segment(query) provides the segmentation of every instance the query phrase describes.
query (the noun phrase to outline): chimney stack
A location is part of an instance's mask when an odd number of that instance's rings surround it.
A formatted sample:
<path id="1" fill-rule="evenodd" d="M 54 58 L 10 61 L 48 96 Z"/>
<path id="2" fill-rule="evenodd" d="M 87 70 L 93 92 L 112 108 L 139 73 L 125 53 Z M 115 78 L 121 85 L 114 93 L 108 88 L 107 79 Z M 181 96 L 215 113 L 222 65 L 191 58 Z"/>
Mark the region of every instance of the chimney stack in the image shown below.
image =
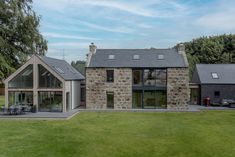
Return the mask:
<path id="1" fill-rule="evenodd" d="M 189 64 L 187 58 L 187 56 L 185 50 L 185 45 L 182 43 L 178 43 L 180 44 L 177 44 L 176 48 L 179 54 L 181 54 L 183 56 L 185 63 L 185 64 L 188 68 Z"/>
<path id="2" fill-rule="evenodd" d="M 184 44 L 181 43 L 177 45 L 177 50 L 179 54 L 185 53 L 185 48 Z"/>
<path id="3" fill-rule="evenodd" d="M 90 46 L 89 44 L 89 53 L 87 54 L 87 58 L 86 67 L 89 67 L 92 55 L 93 55 L 97 52 L 96 51 L 97 46 L 93 44 L 95 43 L 92 42 Z"/>
<path id="4" fill-rule="evenodd" d="M 96 49 L 97 47 L 98 46 L 94 45 L 93 41 L 90 46 L 89 44 L 89 51 L 90 53 L 95 54 L 96 53 Z"/>

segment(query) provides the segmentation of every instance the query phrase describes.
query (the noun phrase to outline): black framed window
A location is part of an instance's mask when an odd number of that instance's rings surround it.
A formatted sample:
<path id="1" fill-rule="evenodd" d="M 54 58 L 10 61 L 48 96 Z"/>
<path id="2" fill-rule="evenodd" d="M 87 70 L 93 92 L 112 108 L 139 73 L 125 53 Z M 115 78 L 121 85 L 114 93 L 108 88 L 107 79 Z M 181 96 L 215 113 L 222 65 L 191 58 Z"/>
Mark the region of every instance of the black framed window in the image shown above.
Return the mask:
<path id="1" fill-rule="evenodd" d="M 107 108 L 112 109 L 114 108 L 114 93 L 112 92 L 108 92 L 106 93 L 107 97 Z"/>
<path id="2" fill-rule="evenodd" d="M 166 78 L 167 80 L 167 74 L 166 69 L 156 69 L 156 86 L 166 86 L 166 81 L 167 83 Z"/>
<path id="3" fill-rule="evenodd" d="M 132 76 L 133 87 L 134 86 L 143 86 L 143 88 L 146 87 L 165 87 L 167 84 L 167 69 L 165 68 L 157 68 L 155 69 L 151 68 L 147 69 L 148 68 L 144 69 L 133 69 Z"/>
<path id="4" fill-rule="evenodd" d="M 214 91 L 214 97 L 220 97 L 220 91 Z"/>
<path id="5" fill-rule="evenodd" d="M 132 98 L 133 108 L 142 108 L 142 90 L 135 90 L 137 91 L 133 91 Z"/>
<path id="6" fill-rule="evenodd" d="M 143 77 L 144 81 L 144 85 L 148 86 L 152 86 L 155 85 L 156 75 L 155 70 L 153 69 L 144 69 L 144 76 Z"/>
<path id="7" fill-rule="evenodd" d="M 133 85 L 142 85 L 142 70 L 133 70 Z"/>
<path id="8" fill-rule="evenodd" d="M 109 82 L 114 82 L 114 70 L 106 70 L 106 81 Z"/>

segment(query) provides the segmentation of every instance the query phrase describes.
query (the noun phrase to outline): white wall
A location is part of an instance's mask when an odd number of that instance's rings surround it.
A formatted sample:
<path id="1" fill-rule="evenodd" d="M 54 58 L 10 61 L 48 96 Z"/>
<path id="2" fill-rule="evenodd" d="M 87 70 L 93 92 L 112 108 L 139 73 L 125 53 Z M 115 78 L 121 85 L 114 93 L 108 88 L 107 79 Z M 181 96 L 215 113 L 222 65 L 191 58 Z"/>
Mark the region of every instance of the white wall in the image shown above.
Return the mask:
<path id="1" fill-rule="evenodd" d="M 81 92 L 80 81 L 72 81 L 71 93 L 72 99 L 72 109 L 73 109 L 79 106 L 80 104 L 81 96 Z"/>

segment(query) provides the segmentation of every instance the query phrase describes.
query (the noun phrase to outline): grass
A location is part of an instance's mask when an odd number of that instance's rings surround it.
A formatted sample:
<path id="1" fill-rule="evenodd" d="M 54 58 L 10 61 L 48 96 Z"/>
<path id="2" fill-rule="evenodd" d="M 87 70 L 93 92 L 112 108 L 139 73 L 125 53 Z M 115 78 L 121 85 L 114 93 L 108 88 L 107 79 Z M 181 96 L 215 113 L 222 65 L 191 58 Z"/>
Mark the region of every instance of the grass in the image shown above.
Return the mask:
<path id="1" fill-rule="evenodd" d="M 87 112 L 81 113 L 69 120 L 46 121 L 44 120 L 6 120 L 0 119 L 0 157 L 13 157 L 17 156 L 32 157 L 85 157 L 166 157 L 235 157 L 235 111 L 206 111 L 195 113 L 123 113 L 97 113 Z"/>
<path id="2" fill-rule="evenodd" d="M 0 107 L 4 105 L 5 101 L 5 96 L 0 95 Z"/>

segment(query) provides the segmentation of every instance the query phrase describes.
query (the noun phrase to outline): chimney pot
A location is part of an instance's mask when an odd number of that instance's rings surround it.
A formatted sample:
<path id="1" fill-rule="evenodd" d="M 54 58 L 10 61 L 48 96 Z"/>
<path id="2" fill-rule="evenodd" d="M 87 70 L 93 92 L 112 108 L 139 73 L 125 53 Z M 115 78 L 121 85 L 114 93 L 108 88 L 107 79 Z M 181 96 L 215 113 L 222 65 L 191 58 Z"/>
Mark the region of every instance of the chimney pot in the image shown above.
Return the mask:
<path id="1" fill-rule="evenodd" d="M 185 47 L 183 43 L 181 43 L 177 45 L 177 49 L 178 53 L 186 52 L 185 51 Z"/>
<path id="2" fill-rule="evenodd" d="M 89 44 L 89 49 L 90 53 L 95 54 L 96 52 L 96 48 L 97 48 L 95 44 L 92 42 L 90 46 Z"/>

